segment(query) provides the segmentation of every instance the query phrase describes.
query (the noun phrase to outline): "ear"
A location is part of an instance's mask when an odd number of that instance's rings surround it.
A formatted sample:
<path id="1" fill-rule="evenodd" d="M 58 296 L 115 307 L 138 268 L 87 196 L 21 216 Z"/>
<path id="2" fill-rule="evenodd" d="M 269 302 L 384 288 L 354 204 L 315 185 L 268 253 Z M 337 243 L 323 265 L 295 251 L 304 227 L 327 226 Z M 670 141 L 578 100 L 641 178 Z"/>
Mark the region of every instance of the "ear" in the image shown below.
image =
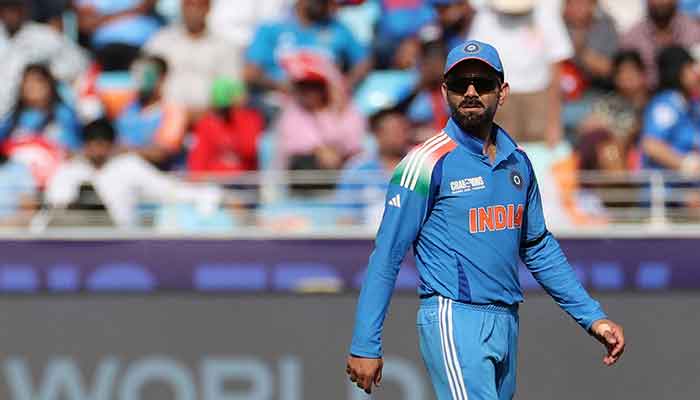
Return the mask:
<path id="1" fill-rule="evenodd" d="M 510 90 L 509 84 L 505 81 L 501 86 L 501 91 L 500 89 L 499 94 L 498 105 L 501 106 L 505 103 L 507 97 L 509 96 Z"/>
<path id="2" fill-rule="evenodd" d="M 445 84 L 444 81 L 441 85 L 441 90 L 443 97 L 444 100 L 447 101 L 447 89 Z"/>

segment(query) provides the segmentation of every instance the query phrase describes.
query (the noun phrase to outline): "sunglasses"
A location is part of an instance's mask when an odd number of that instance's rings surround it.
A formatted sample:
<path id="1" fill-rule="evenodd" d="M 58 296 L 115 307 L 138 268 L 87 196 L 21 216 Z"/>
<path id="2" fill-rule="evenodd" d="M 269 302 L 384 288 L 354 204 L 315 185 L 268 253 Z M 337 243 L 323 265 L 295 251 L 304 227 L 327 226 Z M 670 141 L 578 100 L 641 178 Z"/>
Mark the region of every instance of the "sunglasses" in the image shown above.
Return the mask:
<path id="1" fill-rule="evenodd" d="M 446 88 L 451 91 L 457 93 L 462 94 L 466 93 L 470 85 L 473 85 L 478 94 L 482 94 L 489 93 L 495 90 L 499 87 L 499 81 L 496 79 L 481 77 L 469 77 L 467 78 L 457 78 L 446 80 L 445 83 Z"/>

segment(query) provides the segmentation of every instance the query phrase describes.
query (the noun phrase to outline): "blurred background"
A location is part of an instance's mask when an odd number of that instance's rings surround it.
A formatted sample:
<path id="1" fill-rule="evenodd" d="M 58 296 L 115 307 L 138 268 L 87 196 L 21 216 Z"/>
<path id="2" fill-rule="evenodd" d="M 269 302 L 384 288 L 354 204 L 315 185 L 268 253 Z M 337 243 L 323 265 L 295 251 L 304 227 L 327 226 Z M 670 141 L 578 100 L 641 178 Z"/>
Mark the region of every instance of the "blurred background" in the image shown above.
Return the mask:
<path id="1" fill-rule="evenodd" d="M 588 399 L 597 395 L 620 399 L 687 399 L 699 396 L 700 348 L 693 340 L 700 329 L 700 250 L 700 0 L 0 0 L 0 360 L 0 399 L 218 399 L 363 399 L 344 378 L 344 358 L 350 338 L 356 297 L 385 203 L 384 193 L 392 170 L 412 147 L 440 131 L 450 116 L 440 91 L 444 58 L 451 48 L 470 38 L 492 43 L 500 52 L 512 94 L 496 118 L 529 155 L 538 176 L 548 227 L 557 235 L 579 277 L 630 335 L 629 350 L 619 367 L 603 370 L 601 350 L 555 307 L 524 268 L 520 276 L 528 299 L 522 310 L 518 399 Z M 402 268 L 386 330 L 386 383 L 375 399 L 433 399 L 418 353 L 415 323 L 417 273 L 410 255 Z"/>

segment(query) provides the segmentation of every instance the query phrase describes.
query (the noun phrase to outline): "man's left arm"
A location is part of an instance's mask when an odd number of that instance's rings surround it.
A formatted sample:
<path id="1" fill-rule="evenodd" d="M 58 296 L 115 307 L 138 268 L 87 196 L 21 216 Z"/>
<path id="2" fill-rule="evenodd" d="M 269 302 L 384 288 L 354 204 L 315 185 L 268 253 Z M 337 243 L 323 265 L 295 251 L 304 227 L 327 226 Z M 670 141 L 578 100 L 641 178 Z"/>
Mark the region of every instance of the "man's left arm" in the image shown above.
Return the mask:
<path id="1" fill-rule="evenodd" d="M 611 365 L 618 360 L 624 349 L 624 337 L 622 327 L 609 320 L 598 302 L 591 297 L 581 284 L 555 238 L 547 229 L 544 219 L 538 185 L 532 168 L 529 164 L 530 174 L 526 212 L 523 218 L 520 251 L 520 256 L 523 262 L 540 284 L 559 306 L 563 309 L 582 327 L 607 347 L 608 353 L 604 359 L 605 365 Z"/>

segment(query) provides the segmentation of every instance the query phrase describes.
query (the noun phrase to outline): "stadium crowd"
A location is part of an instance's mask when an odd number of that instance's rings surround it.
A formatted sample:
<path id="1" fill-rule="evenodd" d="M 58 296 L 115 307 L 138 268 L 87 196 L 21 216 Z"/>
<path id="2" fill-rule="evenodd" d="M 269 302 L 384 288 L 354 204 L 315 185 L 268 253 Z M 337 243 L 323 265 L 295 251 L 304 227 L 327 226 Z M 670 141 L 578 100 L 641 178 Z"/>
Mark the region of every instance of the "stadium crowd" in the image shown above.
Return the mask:
<path id="1" fill-rule="evenodd" d="M 439 132 L 449 117 L 441 92 L 442 68 L 447 51 L 469 38 L 488 42 L 499 48 L 512 94 L 496 119 L 528 152 L 539 175 L 548 219 L 575 226 L 610 222 L 607 211 L 622 202 L 648 203 L 641 194 L 637 200 L 606 200 L 595 194 L 603 185 L 582 178 L 588 170 L 612 174 L 650 170 L 673 172 L 684 179 L 666 188 L 695 188 L 700 180 L 700 33 L 700 0 L 287 0 L 0 0 L 0 74 L 3 84 L 0 99 L 0 226 L 28 226 L 40 210 L 64 210 L 101 202 L 115 226 L 142 227 L 144 208 L 156 216 L 151 223 L 164 229 L 227 229 L 242 223 L 293 229 L 319 224 L 376 224 L 384 206 L 384 188 L 392 170 L 412 146 Z M 250 184 L 235 179 L 254 171 L 321 171 L 327 181 L 289 181 L 281 201 L 265 201 L 260 190 L 253 190 L 253 204 L 225 194 L 232 188 L 250 194 Z M 668 204 L 700 209 L 700 196 L 691 189 Z M 255 208 L 255 221 L 242 221 L 238 211 Z M 280 175 L 262 175 L 264 184 L 277 184 Z M 633 9 L 642 10 L 637 20 L 628 19 Z M 633 190 L 647 193 L 643 184 Z"/>

